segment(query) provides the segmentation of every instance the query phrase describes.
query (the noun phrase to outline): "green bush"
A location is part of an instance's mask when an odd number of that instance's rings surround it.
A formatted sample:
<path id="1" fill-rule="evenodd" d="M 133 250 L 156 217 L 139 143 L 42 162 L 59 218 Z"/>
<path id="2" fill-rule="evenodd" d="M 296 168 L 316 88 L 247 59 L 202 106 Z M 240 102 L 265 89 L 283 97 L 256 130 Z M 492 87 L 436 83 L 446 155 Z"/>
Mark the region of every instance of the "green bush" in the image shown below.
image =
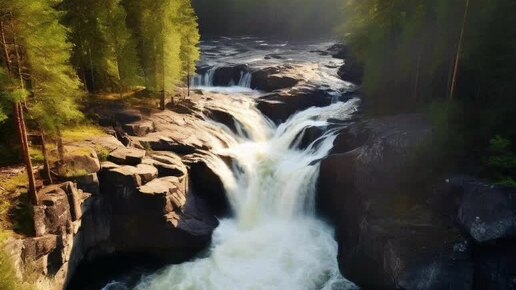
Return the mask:
<path id="1" fill-rule="evenodd" d="M 511 141 L 501 136 L 498 135 L 490 140 L 490 144 L 487 150 L 487 155 L 484 161 L 485 166 L 488 170 L 488 175 L 494 179 L 498 184 L 506 186 L 516 187 L 516 154 L 512 149 L 512 145 Z"/>

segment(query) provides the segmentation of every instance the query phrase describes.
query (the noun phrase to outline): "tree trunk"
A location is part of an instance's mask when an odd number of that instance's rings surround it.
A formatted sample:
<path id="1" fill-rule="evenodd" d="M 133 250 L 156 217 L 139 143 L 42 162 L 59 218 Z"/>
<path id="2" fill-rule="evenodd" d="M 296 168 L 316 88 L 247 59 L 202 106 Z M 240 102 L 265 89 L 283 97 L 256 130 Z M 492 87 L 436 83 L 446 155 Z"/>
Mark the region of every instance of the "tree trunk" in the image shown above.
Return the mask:
<path id="1" fill-rule="evenodd" d="M 64 163 L 64 158 L 65 153 L 63 141 L 62 134 L 60 127 L 57 127 L 57 146 L 59 158 L 59 162 L 60 164 Z"/>
<path id="2" fill-rule="evenodd" d="M 466 0 L 466 2 L 463 21 L 462 24 L 459 40 L 455 57 L 455 63 L 454 65 L 452 81 L 451 82 L 450 93 L 449 95 L 451 100 L 455 99 L 454 98 L 454 93 L 455 91 L 457 78 L 458 70 L 460 62 L 460 55 L 462 50 L 462 46 L 464 35 L 465 27 L 467 20 L 468 13 L 469 7 L 469 0 Z"/>
<path id="3" fill-rule="evenodd" d="M 27 134 L 25 125 L 22 105 L 19 103 L 15 103 L 14 108 L 16 113 L 16 117 L 15 117 L 19 135 L 22 152 L 27 173 L 28 179 L 28 191 L 32 205 L 38 205 L 39 202 L 36 189 L 36 184 L 32 164 L 30 157 L 29 150 Z"/>
<path id="4" fill-rule="evenodd" d="M 33 169 L 29 151 L 27 132 L 24 116 L 23 108 L 20 102 L 16 102 L 14 105 L 16 123 L 18 130 L 22 152 L 27 173 L 28 179 L 28 191 L 32 205 L 38 205 L 39 202 L 36 187 L 36 183 Z M 17 71 L 16 72 L 20 82 L 20 87 L 23 91 L 25 88 L 24 80 L 22 74 L 22 63 L 18 45 L 15 34 L 13 37 L 13 45 L 15 50 Z M 14 75 L 14 73 L 11 69 L 11 75 Z"/>
<path id="5" fill-rule="evenodd" d="M 2 47 L 4 62 L 5 62 L 8 73 L 9 73 L 12 71 L 11 66 L 11 62 L 9 56 L 9 54 L 7 48 L 7 44 L 5 36 L 4 26 L 3 21 L 0 20 L 0 31 L 2 43 Z"/>
<path id="6" fill-rule="evenodd" d="M 42 152 L 44 159 L 44 169 L 45 177 L 47 180 L 49 185 L 53 183 L 51 172 L 50 170 L 49 159 L 48 154 L 46 146 L 46 142 L 43 130 L 40 130 L 41 141 L 42 147 Z"/>

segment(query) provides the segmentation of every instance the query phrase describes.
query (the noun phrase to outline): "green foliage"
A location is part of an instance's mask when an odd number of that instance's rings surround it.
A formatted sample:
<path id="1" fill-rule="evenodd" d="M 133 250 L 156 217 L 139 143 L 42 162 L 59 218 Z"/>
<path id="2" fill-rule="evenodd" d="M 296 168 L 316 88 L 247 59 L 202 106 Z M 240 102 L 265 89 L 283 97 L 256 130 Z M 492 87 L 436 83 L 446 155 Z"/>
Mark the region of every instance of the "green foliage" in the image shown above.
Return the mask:
<path id="1" fill-rule="evenodd" d="M 66 13 L 64 23 L 71 28 L 71 39 L 75 45 L 73 51 L 73 63 L 80 73 L 90 91 L 115 91 L 119 92 L 127 89 L 131 86 L 140 84 L 138 59 L 136 51 L 136 44 L 132 34 L 126 25 L 126 13 L 119 0 L 64 0 L 62 7 Z"/>
<path id="2" fill-rule="evenodd" d="M 183 82 L 187 76 L 193 74 L 195 70 L 195 64 L 199 57 L 198 43 L 199 39 L 196 17 L 189 0 L 124 0 L 124 6 L 128 13 L 128 24 L 137 38 L 139 55 L 145 78 L 145 84 L 148 89 L 155 92 L 172 92 L 175 87 Z"/>
<path id="3" fill-rule="evenodd" d="M 516 2 L 511 0 L 497 0 L 491 1 L 469 0 L 469 6 L 463 1 L 437 0 L 433 1 L 413 0 L 344 0 L 344 10 L 347 15 L 346 20 L 340 29 L 342 37 L 350 46 L 354 54 L 365 67 L 365 77 L 362 88 L 370 103 L 372 112 L 383 114 L 404 112 L 425 111 L 430 107 L 436 125 L 436 129 L 443 146 L 457 159 L 464 158 L 480 161 L 494 133 L 499 134 L 512 142 L 516 142 L 516 132 L 513 127 L 516 122 L 516 99 L 512 97 L 516 84 L 516 17 L 513 12 L 516 8 Z M 486 165 L 495 173 L 511 163 L 507 155 L 495 157 Z M 451 93 L 454 65 L 458 55 L 459 59 L 455 91 Z M 465 33 L 461 43 L 459 39 L 462 29 Z M 515 152 L 512 147 L 508 152 Z"/>
<path id="4" fill-rule="evenodd" d="M 485 165 L 489 170 L 489 174 L 501 184 L 503 185 L 516 187 L 516 154 L 512 150 L 512 145 L 511 141 L 498 135 L 490 140 L 490 144 L 487 150 L 487 157 L 485 160 Z"/>
<path id="5" fill-rule="evenodd" d="M 79 80 L 69 62 L 72 45 L 67 40 L 67 30 L 59 23 L 60 13 L 53 8 L 57 2 L 53 0 L 3 0 L 2 11 L 11 15 L 12 27 L 9 32 L 15 37 L 22 48 L 19 52 L 24 65 L 23 72 L 25 81 L 23 85 L 2 86 L 3 95 L 11 96 L 11 102 L 26 99 L 29 107 L 30 115 L 44 129 L 54 133 L 57 127 L 82 117 L 77 107 L 75 99 L 81 95 Z M 25 97 L 24 86 L 28 89 L 29 97 Z"/>

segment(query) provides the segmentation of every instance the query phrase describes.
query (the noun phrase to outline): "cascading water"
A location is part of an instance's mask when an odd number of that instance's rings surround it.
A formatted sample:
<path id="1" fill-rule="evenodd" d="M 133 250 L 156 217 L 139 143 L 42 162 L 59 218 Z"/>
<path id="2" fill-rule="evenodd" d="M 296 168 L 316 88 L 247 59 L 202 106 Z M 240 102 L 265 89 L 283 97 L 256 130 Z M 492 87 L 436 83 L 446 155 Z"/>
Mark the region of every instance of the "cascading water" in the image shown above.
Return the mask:
<path id="1" fill-rule="evenodd" d="M 232 80 L 225 86 L 215 86 L 214 83 L 215 75 L 218 68 L 214 66 L 210 68 L 203 74 L 192 77 L 191 82 L 193 88 L 210 92 L 229 93 L 257 93 L 251 87 L 252 77 L 252 73 L 241 71 L 239 80 Z"/>
<path id="2" fill-rule="evenodd" d="M 224 131 L 223 137 L 230 148 L 220 147 L 202 157 L 220 177 L 223 182 L 234 213 L 234 217 L 222 220 L 214 233 L 211 246 L 206 255 L 191 262 L 172 266 L 145 278 L 134 288 L 138 290 L 161 290 L 165 289 L 186 290 L 282 290 L 286 289 L 303 290 L 319 290 L 356 289 L 354 285 L 339 274 L 337 258 L 337 245 L 330 227 L 315 217 L 314 206 L 315 185 L 318 177 L 319 161 L 326 156 L 333 146 L 336 131 L 330 130 L 304 149 L 297 149 L 294 145 L 306 129 L 313 126 L 326 127 L 330 118 L 347 119 L 354 112 L 358 101 L 354 99 L 344 103 L 336 103 L 324 108 L 311 108 L 293 116 L 285 123 L 277 127 L 256 110 L 250 97 L 239 100 L 243 107 L 223 102 L 206 105 L 229 113 L 238 121 L 236 134 L 220 124 Z M 229 168 L 218 155 L 230 156 L 235 160 L 233 168 Z"/>

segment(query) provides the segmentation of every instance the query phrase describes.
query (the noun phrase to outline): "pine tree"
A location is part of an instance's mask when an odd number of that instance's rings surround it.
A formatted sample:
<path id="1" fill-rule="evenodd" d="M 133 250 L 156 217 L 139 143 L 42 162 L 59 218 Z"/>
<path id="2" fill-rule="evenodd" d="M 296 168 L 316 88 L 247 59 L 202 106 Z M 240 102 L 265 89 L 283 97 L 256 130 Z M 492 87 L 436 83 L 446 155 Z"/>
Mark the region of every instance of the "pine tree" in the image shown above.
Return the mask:
<path id="1" fill-rule="evenodd" d="M 178 25 L 181 35 L 181 42 L 180 55 L 182 67 L 182 71 L 181 78 L 187 82 L 188 92 L 188 96 L 190 93 L 190 80 L 196 71 L 196 64 L 200 57 L 199 45 L 200 37 L 196 16 L 190 0 L 180 0 L 179 17 L 179 21 Z"/>
<path id="2" fill-rule="evenodd" d="M 61 7 L 67 13 L 63 21 L 72 31 L 71 39 L 74 44 L 73 55 L 73 63 L 90 91 L 123 91 L 131 86 L 140 84 L 139 73 L 139 66 L 134 39 L 126 24 L 127 15 L 119 0 L 65 0 Z"/>
<path id="3" fill-rule="evenodd" d="M 7 16 L 2 21 L 2 42 L 4 50 L 4 63 L 10 76 L 9 87 L 3 89 L 3 95 L 9 95 L 14 108 L 12 113 L 15 117 L 20 134 L 20 141 L 29 176 L 30 190 L 33 204 L 37 204 L 37 196 L 35 189 L 31 162 L 28 151 L 27 128 L 25 124 L 24 112 L 26 108 L 31 118 L 39 125 L 40 129 L 51 134 L 59 133 L 62 127 L 72 121 L 82 117 L 75 100 L 81 95 L 80 82 L 69 62 L 72 48 L 71 44 L 67 42 L 67 30 L 59 22 L 61 14 L 53 8 L 57 1 L 49 0 L 2 0 L 1 15 Z"/>
<path id="4" fill-rule="evenodd" d="M 161 104 L 161 108 L 165 110 L 166 95 L 172 92 L 180 82 L 182 77 L 182 64 L 180 55 L 181 51 L 181 41 L 182 37 L 179 25 L 181 19 L 180 14 L 180 3 L 176 0 L 126 0 L 124 4 L 130 16 L 131 22 L 131 27 L 138 38 L 138 47 L 145 78 L 145 83 L 148 90 L 160 95 Z"/>

